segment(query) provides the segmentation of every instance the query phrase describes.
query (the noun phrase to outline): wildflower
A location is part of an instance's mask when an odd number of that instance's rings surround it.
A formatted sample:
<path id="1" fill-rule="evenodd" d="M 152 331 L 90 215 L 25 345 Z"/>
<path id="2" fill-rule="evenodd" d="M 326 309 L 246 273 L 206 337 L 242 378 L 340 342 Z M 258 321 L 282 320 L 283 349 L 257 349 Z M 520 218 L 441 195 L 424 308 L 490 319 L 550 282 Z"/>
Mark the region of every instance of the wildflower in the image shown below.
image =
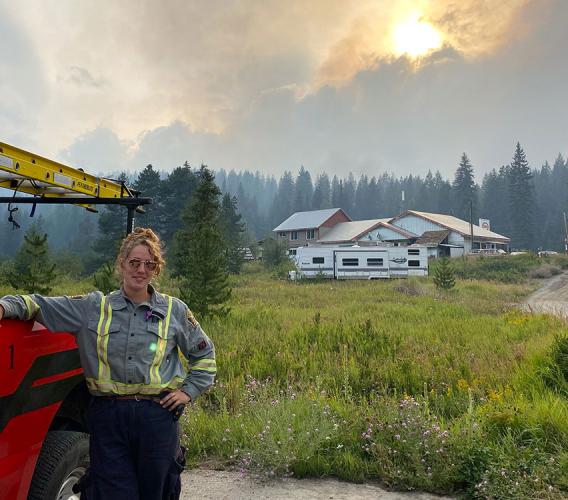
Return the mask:
<path id="1" fill-rule="evenodd" d="M 337 449 L 339 449 L 343 448 L 344 445 L 342 444 L 338 444 L 337 447 Z"/>

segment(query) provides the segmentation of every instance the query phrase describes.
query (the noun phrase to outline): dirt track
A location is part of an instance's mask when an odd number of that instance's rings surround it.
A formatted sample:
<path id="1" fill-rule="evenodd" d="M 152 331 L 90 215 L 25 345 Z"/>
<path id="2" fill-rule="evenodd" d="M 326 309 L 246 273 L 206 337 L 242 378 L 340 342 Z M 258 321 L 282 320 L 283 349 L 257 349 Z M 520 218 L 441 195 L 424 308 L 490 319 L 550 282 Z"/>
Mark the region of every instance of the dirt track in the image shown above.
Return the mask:
<path id="1" fill-rule="evenodd" d="M 551 279 L 544 281 L 543 286 L 530 296 L 524 305 L 526 309 L 536 313 L 546 313 L 553 314 L 568 320 L 568 271 Z"/>
<path id="2" fill-rule="evenodd" d="M 237 472 L 195 469 L 185 472 L 182 477 L 183 485 L 182 499 L 227 500 L 309 499 L 318 500 L 330 499 L 341 500 L 428 500 L 447 498 L 423 493 L 412 493 L 390 492 L 374 484 L 356 484 L 343 482 L 333 479 L 291 479 L 260 482 L 248 476 L 243 476 Z M 543 312 L 557 315 L 568 320 L 568 272 L 543 282 L 543 286 L 529 297 L 523 307 L 532 312 Z"/>
<path id="3" fill-rule="evenodd" d="M 330 499 L 339 500 L 439 500 L 443 497 L 420 493 L 409 493 L 389 492 L 375 485 L 369 484 L 356 484 L 343 482 L 333 479 L 294 479 L 276 480 L 268 482 L 260 482 L 246 476 L 242 476 L 237 472 L 195 469 L 184 473 L 182 477 L 183 485 L 182 499 L 187 500 L 199 499 L 206 500 L 250 500 L 286 499 L 305 500 L 311 499 L 318 500 Z"/>

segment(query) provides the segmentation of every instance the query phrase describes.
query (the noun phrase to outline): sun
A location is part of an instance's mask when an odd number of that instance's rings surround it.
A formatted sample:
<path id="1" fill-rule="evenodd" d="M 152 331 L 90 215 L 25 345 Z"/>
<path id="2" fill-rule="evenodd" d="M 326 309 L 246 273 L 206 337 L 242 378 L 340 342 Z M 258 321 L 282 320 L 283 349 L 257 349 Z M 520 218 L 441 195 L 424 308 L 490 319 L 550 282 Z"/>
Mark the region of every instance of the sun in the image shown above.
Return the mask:
<path id="1" fill-rule="evenodd" d="M 429 23 L 421 20 L 417 15 L 398 25 L 394 30 L 393 35 L 394 47 L 397 54 L 401 55 L 405 54 L 414 58 L 424 55 L 431 51 L 441 47 L 442 43 L 442 38 L 439 32 Z"/>

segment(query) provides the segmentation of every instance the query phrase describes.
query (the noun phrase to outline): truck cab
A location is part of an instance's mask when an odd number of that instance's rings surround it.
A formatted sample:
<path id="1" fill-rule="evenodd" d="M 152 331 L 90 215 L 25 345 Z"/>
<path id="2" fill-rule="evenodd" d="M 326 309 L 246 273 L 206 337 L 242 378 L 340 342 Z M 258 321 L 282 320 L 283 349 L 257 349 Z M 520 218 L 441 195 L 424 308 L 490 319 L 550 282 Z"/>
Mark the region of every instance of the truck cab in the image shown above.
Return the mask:
<path id="1" fill-rule="evenodd" d="M 72 499 L 80 497 L 73 493 L 73 488 L 88 467 L 88 430 L 85 416 L 89 398 L 80 363 L 77 345 L 73 336 L 64 332 L 50 332 L 42 324 L 32 321 L 25 322 L 7 319 L 0 321 L 0 499 Z"/>

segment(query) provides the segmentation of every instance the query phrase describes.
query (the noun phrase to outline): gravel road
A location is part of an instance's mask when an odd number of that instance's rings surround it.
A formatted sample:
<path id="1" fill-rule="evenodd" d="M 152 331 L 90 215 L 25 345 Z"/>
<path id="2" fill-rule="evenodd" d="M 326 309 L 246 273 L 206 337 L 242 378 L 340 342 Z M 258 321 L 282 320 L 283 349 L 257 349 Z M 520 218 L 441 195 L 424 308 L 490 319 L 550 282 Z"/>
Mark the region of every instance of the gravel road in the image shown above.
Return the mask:
<path id="1" fill-rule="evenodd" d="M 532 312 L 553 314 L 568 320 L 568 271 L 551 279 L 544 281 L 542 287 L 540 288 L 528 298 L 524 306 Z"/>
<path id="2" fill-rule="evenodd" d="M 183 490 L 181 499 L 186 500 L 257 500 L 280 499 L 307 500 L 311 499 L 318 500 L 330 499 L 339 500 L 437 500 L 450 498 L 421 493 L 408 493 L 390 492 L 376 485 L 370 484 L 358 484 L 343 482 L 333 479 L 290 479 L 261 482 L 237 472 L 200 469 L 195 469 L 183 473 L 182 478 Z"/>
<path id="3" fill-rule="evenodd" d="M 451 499 L 451 498 L 422 493 L 390 492 L 374 484 L 357 484 L 344 482 L 333 479 L 291 479 L 267 481 L 259 481 L 232 471 L 219 471 L 207 469 L 194 469 L 183 473 L 182 478 L 183 489 L 182 500 L 260 500 L 277 499 L 308 500 L 431 500 Z M 568 320 L 568 272 L 543 282 L 543 286 L 529 297 L 523 307 L 532 312 L 555 314 Z"/>

